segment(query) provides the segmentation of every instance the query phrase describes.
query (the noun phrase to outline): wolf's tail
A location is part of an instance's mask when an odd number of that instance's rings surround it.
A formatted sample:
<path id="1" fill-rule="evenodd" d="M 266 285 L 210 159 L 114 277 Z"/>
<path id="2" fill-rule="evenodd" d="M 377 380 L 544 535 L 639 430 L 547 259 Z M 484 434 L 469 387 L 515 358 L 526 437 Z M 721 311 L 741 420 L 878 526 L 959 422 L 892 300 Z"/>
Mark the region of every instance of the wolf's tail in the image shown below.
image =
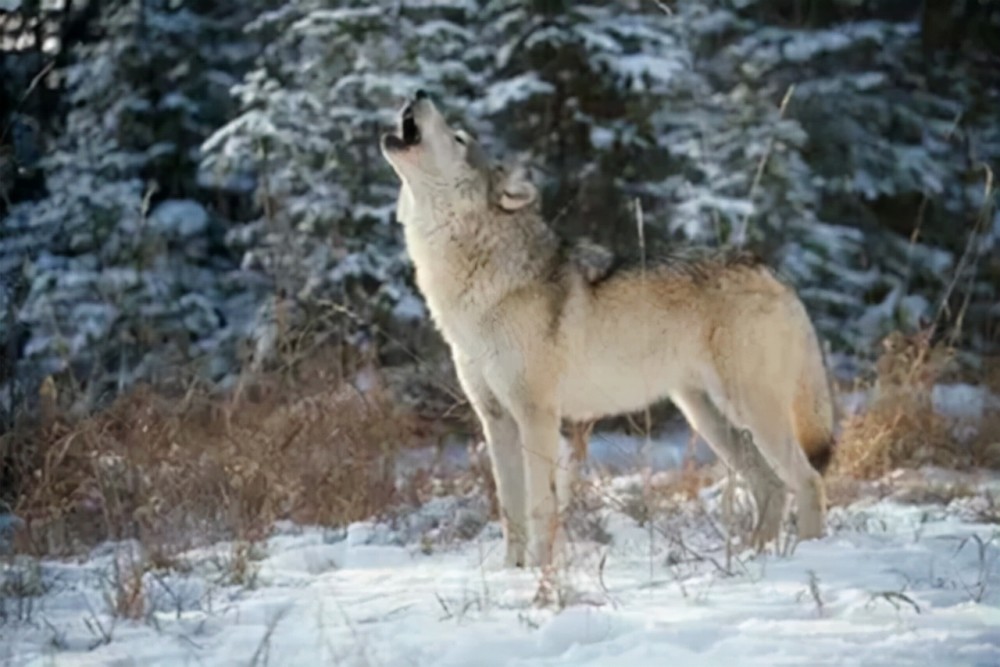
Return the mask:
<path id="1" fill-rule="evenodd" d="M 822 475 L 825 474 L 832 460 L 834 443 L 832 437 L 828 440 L 814 445 L 812 451 L 806 450 L 807 456 L 810 463 L 815 470 Z"/>
<path id="2" fill-rule="evenodd" d="M 809 354 L 798 379 L 796 392 L 792 408 L 792 423 L 795 435 L 814 469 L 821 474 L 825 473 L 832 460 L 835 441 L 834 429 L 835 417 L 835 408 L 830 378 L 818 340 L 813 331 Z"/>

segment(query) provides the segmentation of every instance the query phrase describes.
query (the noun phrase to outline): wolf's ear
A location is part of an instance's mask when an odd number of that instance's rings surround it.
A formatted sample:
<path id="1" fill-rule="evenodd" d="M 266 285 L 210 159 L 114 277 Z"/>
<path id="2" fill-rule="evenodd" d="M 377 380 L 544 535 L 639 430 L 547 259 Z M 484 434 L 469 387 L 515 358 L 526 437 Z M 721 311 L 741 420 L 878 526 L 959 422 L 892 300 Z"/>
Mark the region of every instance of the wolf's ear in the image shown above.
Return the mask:
<path id="1" fill-rule="evenodd" d="M 498 185 L 499 195 L 499 207 L 508 212 L 515 212 L 533 204 L 538 200 L 538 191 L 531 179 L 527 169 L 523 166 L 515 166 L 501 171 Z"/>

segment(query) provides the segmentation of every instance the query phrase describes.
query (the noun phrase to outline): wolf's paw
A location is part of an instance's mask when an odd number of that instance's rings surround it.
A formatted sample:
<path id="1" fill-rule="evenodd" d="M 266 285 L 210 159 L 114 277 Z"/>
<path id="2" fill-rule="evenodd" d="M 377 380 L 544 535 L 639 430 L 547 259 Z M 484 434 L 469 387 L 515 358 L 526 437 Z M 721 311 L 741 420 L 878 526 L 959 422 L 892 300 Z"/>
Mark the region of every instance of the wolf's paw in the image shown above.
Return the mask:
<path id="1" fill-rule="evenodd" d="M 821 539 L 825 534 L 823 517 L 821 513 L 815 512 L 800 513 L 797 520 L 798 528 L 797 535 L 799 541 Z"/>
<path id="2" fill-rule="evenodd" d="M 526 550 L 523 542 L 516 542 L 508 541 L 505 547 L 506 551 L 504 561 L 504 568 L 522 568 L 526 566 Z"/>
<path id="3" fill-rule="evenodd" d="M 797 519 L 798 537 L 799 541 L 823 538 L 825 530 L 825 522 L 826 504 L 825 489 L 821 478 L 817 475 L 809 483 L 803 492 L 799 494 Z"/>
<path id="4" fill-rule="evenodd" d="M 785 503 L 783 489 L 779 489 L 766 494 L 760 494 L 761 497 L 756 498 L 756 503 L 759 515 L 757 523 L 752 532 L 751 539 L 752 546 L 757 552 L 761 552 L 766 546 L 779 538 L 781 526 L 784 518 Z"/>
<path id="5" fill-rule="evenodd" d="M 763 551 L 767 545 L 777 541 L 779 537 L 782 517 L 781 513 L 774 513 L 772 512 L 767 515 L 763 516 L 751 535 L 751 544 L 753 549 L 758 553 Z"/>

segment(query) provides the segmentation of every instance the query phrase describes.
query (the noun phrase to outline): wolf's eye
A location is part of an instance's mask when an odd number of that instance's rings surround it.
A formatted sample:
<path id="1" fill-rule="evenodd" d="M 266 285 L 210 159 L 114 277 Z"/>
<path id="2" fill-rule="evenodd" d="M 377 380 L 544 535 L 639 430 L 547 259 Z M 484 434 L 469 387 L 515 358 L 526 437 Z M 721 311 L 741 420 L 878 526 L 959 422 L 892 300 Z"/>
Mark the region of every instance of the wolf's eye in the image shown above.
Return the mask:
<path id="1" fill-rule="evenodd" d="M 462 135 L 456 134 L 455 137 L 456 142 L 457 142 L 461 145 L 465 146 L 466 145 L 466 141 L 464 137 Z"/>

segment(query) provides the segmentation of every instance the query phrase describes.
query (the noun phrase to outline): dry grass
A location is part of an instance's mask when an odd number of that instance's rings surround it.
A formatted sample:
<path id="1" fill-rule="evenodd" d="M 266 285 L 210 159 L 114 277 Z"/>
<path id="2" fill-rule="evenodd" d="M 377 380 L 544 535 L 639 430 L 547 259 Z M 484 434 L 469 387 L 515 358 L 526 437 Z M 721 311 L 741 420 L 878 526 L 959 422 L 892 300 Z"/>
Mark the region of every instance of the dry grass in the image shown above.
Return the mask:
<path id="1" fill-rule="evenodd" d="M 956 434 L 963 424 L 956 418 L 941 414 L 933 409 L 932 391 L 935 384 L 952 371 L 954 351 L 944 345 L 933 343 L 928 332 L 910 336 L 894 333 L 885 339 L 881 356 L 876 363 L 871 402 L 862 413 L 845 418 L 831 469 L 831 478 L 876 479 L 895 469 L 932 465 L 956 469 L 975 467 L 1000 467 L 1000 413 L 992 411 L 976 426 L 972 438 L 959 438 Z"/>
<path id="2" fill-rule="evenodd" d="M 172 567 L 177 552 L 198 543 L 230 538 L 249 553 L 279 519 L 333 526 L 385 515 L 398 506 L 423 504 L 434 496 L 484 494 L 491 498 L 491 519 L 497 516 L 492 476 L 482 447 L 470 450 L 471 468 L 461 474 L 438 475 L 432 471 L 418 471 L 404 488 L 397 483 L 395 462 L 398 449 L 438 428 L 402 408 L 373 370 L 364 388 L 343 382 L 332 361 L 316 354 L 298 360 L 293 369 L 250 376 L 229 396 L 221 397 L 195 387 L 178 396 L 139 386 L 99 413 L 72 421 L 59 410 L 58 392 L 51 381 L 43 385 L 39 418 L 0 436 L 0 458 L 14 468 L 15 487 L 0 488 L 3 498 L 25 522 L 16 542 L 19 552 L 41 555 L 68 554 L 106 539 L 137 539 L 151 568 Z M 846 418 L 829 477 L 831 501 L 856 495 L 859 481 L 878 479 L 895 469 L 935 465 L 949 468 L 1000 467 L 1000 412 L 989 413 L 970 439 L 956 438 L 956 421 L 932 410 L 932 386 L 952 371 L 952 350 L 931 343 L 928 335 L 888 337 L 872 383 L 873 400 L 863 413 Z M 681 469 L 658 475 L 639 493 L 614 501 L 643 525 L 676 509 L 714 479 L 711 469 L 696 467 L 690 457 Z M 128 616 L 138 604 L 136 587 L 121 586 L 115 604 Z M 234 578 L 252 580 L 252 565 L 244 553 L 233 553 Z M 603 531 L 576 519 L 576 532 L 594 537 Z M 996 367 L 982 372 L 983 384 L 1000 378 Z M 589 504 L 580 502 L 570 510 L 578 513 Z"/>
<path id="3" fill-rule="evenodd" d="M 170 563 L 170 553 L 199 541 L 226 538 L 252 542 L 263 539 L 278 518 L 333 526 L 378 515 L 399 502 L 394 465 L 397 447 L 408 440 L 410 421 L 394 412 L 390 398 L 377 382 L 363 390 L 313 373 L 310 377 L 281 375 L 246 382 L 234 395 L 220 398 L 194 388 L 182 396 L 168 396 L 146 387 L 137 387 L 94 416 L 71 422 L 56 414 L 4 434 L 0 450 L 19 454 L 10 458 L 17 486 L 10 498 L 15 512 L 25 521 L 16 543 L 19 551 L 37 554 L 67 554 L 105 539 L 138 539 L 154 562 Z"/>
<path id="4" fill-rule="evenodd" d="M 640 526 L 645 526 L 656 519 L 675 515 L 684 510 L 686 504 L 697 501 L 701 490 L 718 481 L 724 473 L 724 467 L 720 465 L 698 466 L 692 459 L 679 468 L 655 472 L 644 480 L 636 478 L 631 485 L 620 486 L 613 492 L 612 473 L 598 471 L 593 481 L 583 481 L 578 486 L 578 490 L 568 508 L 568 522 L 572 525 L 584 526 L 601 507 L 611 507 L 634 520 Z M 592 531 L 580 530 L 580 536 L 593 539 Z"/>

